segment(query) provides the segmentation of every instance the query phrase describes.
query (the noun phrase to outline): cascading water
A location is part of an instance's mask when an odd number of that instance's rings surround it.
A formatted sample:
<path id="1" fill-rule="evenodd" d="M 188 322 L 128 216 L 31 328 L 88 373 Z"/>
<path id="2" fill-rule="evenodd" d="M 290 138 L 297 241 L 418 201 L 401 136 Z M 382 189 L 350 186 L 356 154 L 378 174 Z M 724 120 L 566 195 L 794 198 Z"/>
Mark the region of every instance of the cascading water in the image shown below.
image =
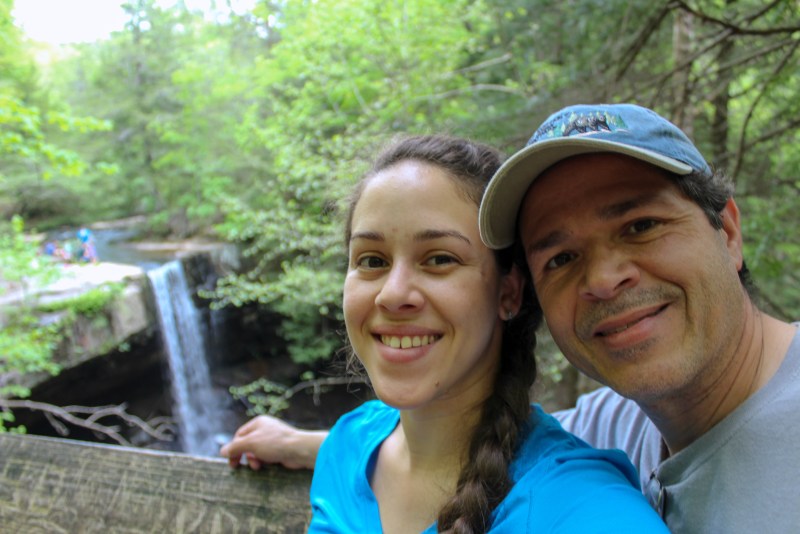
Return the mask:
<path id="1" fill-rule="evenodd" d="M 153 291 L 157 306 L 163 340 L 169 362 L 174 402 L 173 415 L 177 419 L 184 452 L 207 456 L 216 456 L 219 448 L 217 440 L 221 432 L 222 420 L 218 408 L 220 401 L 213 389 L 205 349 L 199 314 L 193 303 L 180 260 L 172 261 L 147 272 Z"/>

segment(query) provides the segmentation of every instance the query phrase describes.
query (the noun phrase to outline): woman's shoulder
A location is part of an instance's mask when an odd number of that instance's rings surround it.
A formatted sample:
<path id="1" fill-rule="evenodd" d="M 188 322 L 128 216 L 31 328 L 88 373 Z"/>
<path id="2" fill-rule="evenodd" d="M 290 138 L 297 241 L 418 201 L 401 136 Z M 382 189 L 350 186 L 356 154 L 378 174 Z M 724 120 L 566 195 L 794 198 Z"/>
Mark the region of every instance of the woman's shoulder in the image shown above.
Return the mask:
<path id="1" fill-rule="evenodd" d="M 532 469 L 547 470 L 569 461 L 584 460 L 595 460 L 603 464 L 607 464 L 638 489 L 638 478 L 635 469 L 623 452 L 615 449 L 596 449 L 575 435 L 566 431 L 556 419 L 542 410 L 539 405 L 533 405 L 530 420 L 530 431 L 520 446 L 512 467 L 512 478 L 519 479 Z"/>
<path id="2" fill-rule="evenodd" d="M 369 459 L 379 445 L 392 431 L 399 421 L 399 412 L 383 403 L 376 400 L 367 402 L 341 416 L 323 442 L 318 454 L 316 467 L 325 466 L 326 470 L 334 471 L 341 470 L 344 464 L 348 462 L 355 462 L 359 464 Z"/>
<path id="3" fill-rule="evenodd" d="M 310 491 L 310 497 L 313 515 L 308 532 L 358 532 L 362 529 L 371 532 L 379 531 L 380 520 L 376 502 L 369 486 L 369 474 L 379 445 L 392 430 L 399 418 L 397 411 L 379 401 L 368 401 L 340 417 L 322 444 L 318 454 Z"/>
<path id="4" fill-rule="evenodd" d="M 337 421 L 331 430 L 331 433 L 357 433 L 362 436 L 374 433 L 381 434 L 385 433 L 386 429 L 393 429 L 397 424 L 399 420 L 399 411 L 387 405 L 379 400 L 370 400 L 365 402 L 356 408 L 342 415 Z"/>
<path id="5" fill-rule="evenodd" d="M 556 419 L 542 411 L 537 405 L 532 410 L 530 431 L 521 445 L 511 467 L 511 473 L 514 484 L 510 493 L 497 510 L 496 524 L 499 532 L 509 531 L 506 526 L 524 524 L 537 527 L 527 531 L 549 531 L 559 525 L 563 532 L 586 532 L 587 525 L 592 525 L 591 532 L 668 532 L 640 491 L 636 471 L 623 452 L 616 450 L 596 449 L 563 429 Z"/>

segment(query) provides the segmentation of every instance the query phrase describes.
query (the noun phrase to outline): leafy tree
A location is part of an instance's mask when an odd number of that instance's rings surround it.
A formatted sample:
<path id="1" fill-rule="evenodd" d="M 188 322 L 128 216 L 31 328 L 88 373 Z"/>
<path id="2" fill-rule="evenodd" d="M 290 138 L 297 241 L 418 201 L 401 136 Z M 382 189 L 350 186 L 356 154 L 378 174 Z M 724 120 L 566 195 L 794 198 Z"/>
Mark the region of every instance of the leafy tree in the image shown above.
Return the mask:
<path id="1" fill-rule="evenodd" d="M 96 175 L 85 189 L 96 206 L 106 206 L 115 214 L 149 213 L 153 231 L 176 237 L 186 236 L 201 230 L 219 217 L 219 198 L 248 188 L 261 171 L 261 160 L 244 155 L 239 148 L 242 117 L 250 104 L 247 93 L 254 73 L 254 61 L 265 45 L 254 17 L 233 15 L 224 21 L 213 22 L 181 6 L 166 10 L 151 0 L 139 0 L 125 5 L 130 20 L 125 31 L 114 33 L 109 41 L 78 47 L 79 53 L 59 63 L 53 71 L 52 88 L 77 109 L 90 110 L 115 124 L 112 132 L 92 136 L 91 146 L 79 149 L 89 160 L 113 160 L 120 170 L 118 176 Z"/>
<path id="2" fill-rule="evenodd" d="M 195 44 L 179 52 L 178 66 L 171 76 L 176 99 L 180 104 L 180 112 L 165 116 L 155 127 L 163 150 L 154 163 L 154 169 L 160 174 L 170 177 L 168 203 L 173 221 L 179 218 L 188 224 L 183 233 L 191 233 L 220 219 L 220 198 L 251 190 L 265 171 L 259 152 L 252 154 L 242 148 L 240 125 L 252 102 L 251 92 L 255 73 L 255 60 L 264 47 L 252 20 L 240 17 L 225 24 L 210 24 L 195 16 L 191 29 L 184 23 L 185 32 Z M 177 229 L 173 223 L 171 230 L 175 233 Z M 195 53 L 201 47 L 203 54 Z"/>
<path id="3" fill-rule="evenodd" d="M 341 201 L 378 146 L 395 133 L 448 132 L 490 142 L 510 152 L 519 148 L 548 113 L 568 103 L 632 100 L 657 109 L 687 130 L 714 164 L 735 176 L 746 227 L 748 261 L 776 313 L 793 318 L 800 314 L 800 300 L 795 291 L 798 254 L 796 195 L 798 186 L 797 51 L 800 17 L 792 0 L 699 0 L 693 1 L 597 0 L 447 0 L 263 2 L 251 13 L 208 18 L 179 6 L 165 10 L 151 0 L 128 1 L 130 23 L 106 42 L 77 47 L 77 53 L 49 70 L 52 107 L 109 120 L 114 129 L 76 137 L 73 131 L 44 133 L 87 161 L 81 178 L 59 171 L 40 187 L 78 197 L 77 205 L 105 206 L 114 213 L 153 213 L 154 226 L 178 236 L 207 230 L 213 222 L 219 237 L 242 245 L 248 270 L 224 279 L 214 294 L 220 306 L 259 303 L 283 314 L 282 330 L 297 361 L 329 357 L 341 344 L 340 291 L 345 258 L 340 236 Z M 35 77 L 18 76 L 13 96 L 30 110 L 21 87 L 36 87 Z M 8 72 L 27 73 L 24 63 Z M 99 164 L 113 161 L 119 172 Z M 0 62 L 19 57 L 9 52 Z M 33 184 L 30 172 L 21 182 Z"/>
<path id="4" fill-rule="evenodd" d="M 666 3 L 662 10 L 671 12 L 680 28 L 675 35 L 679 50 L 671 69 L 657 75 L 644 91 L 656 91 L 678 123 L 695 136 L 714 165 L 724 170 L 737 181 L 737 194 L 744 209 L 746 248 L 752 270 L 772 311 L 786 318 L 795 317 L 800 311 L 795 292 L 785 290 L 796 285 L 799 264 L 796 252 L 800 244 L 795 232 L 784 231 L 800 222 L 796 204 L 800 162 L 787 141 L 797 136 L 799 107 L 793 86 L 800 76 L 799 47 L 800 14 L 794 2 L 777 0 L 770 3 L 726 0 Z M 677 81 L 665 96 L 660 89 L 670 78 Z M 631 52 L 632 62 L 639 60 L 634 48 Z"/>
<path id="5" fill-rule="evenodd" d="M 32 294 L 32 288 L 57 278 L 56 268 L 39 257 L 38 248 L 24 233 L 24 225 L 21 217 L 15 216 L 10 225 L 0 228 L 0 296 L 8 292 L 18 292 L 14 307 L 4 306 L 0 312 L 0 392 L 0 398 L 26 397 L 31 393 L 28 389 L 16 384 L 16 379 L 25 374 L 45 371 L 54 374 L 60 369 L 52 360 L 51 356 L 60 338 L 59 327 L 54 324 L 41 324 L 35 313 L 35 299 Z M 0 410 L 0 433 L 5 429 L 5 423 L 13 422 L 13 414 L 6 410 Z"/>
<path id="6" fill-rule="evenodd" d="M 496 0 L 490 3 L 495 24 L 488 25 L 481 54 L 502 59 L 481 73 L 488 81 L 507 87 L 506 98 L 500 90 L 491 94 L 479 120 L 501 124 L 495 127 L 500 144 L 515 151 L 545 116 L 562 105 L 576 102 L 635 101 L 659 110 L 691 134 L 713 165 L 728 172 L 737 182 L 737 196 L 744 211 L 749 263 L 771 309 L 785 318 L 798 317 L 800 310 L 795 291 L 785 289 L 797 285 L 799 237 L 792 229 L 799 223 L 796 205 L 800 164 L 794 144 L 800 124 L 795 86 L 800 75 L 798 56 L 800 17 L 795 1 L 779 0 L 768 2 L 721 0 L 643 2 L 576 0 L 567 3 L 548 0 Z"/>
<path id="7" fill-rule="evenodd" d="M 80 133 L 110 128 L 110 124 L 88 117 L 76 117 L 68 107 L 51 102 L 39 90 L 39 71 L 18 29 L 13 25 L 10 13 L 13 3 L 5 0 L 0 5 L 0 212 L 7 216 L 16 213 L 33 220 L 58 213 L 74 213 L 69 204 L 69 195 L 52 194 L 66 191 L 61 179 L 79 178 L 87 169 L 87 164 L 77 153 L 58 141 L 58 132 Z"/>
<path id="8" fill-rule="evenodd" d="M 455 129 L 460 120 L 478 111 L 469 98 L 468 81 L 459 71 L 475 36 L 470 29 L 473 20 L 477 20 L 481 4 L 427 0 L 392 4 L 365 0 L 345 3 L 329 1 L 286 4 L 281 12 L 258 11 L 263 20 L 278 20 L 272 31 L 280 31 L 280 39 L 257 60 L 257 73 L 251 95 L 252 103 L 242 125 L 243 150 L 265 160 L 265 172 L 245 197 L 227 199 L 227 219 L 219 229 L 227 239 L 243 241 L 246 256 L 256 259 L 252 271 L 223 280 L 216 292 L 222 304 L 238 304 L 254 301 L 270 305 L 286 317 L 281 331 L 289 343 L 289 351 L 298 362 L 328 357 L 341 345 L 341 287 L 345 263 L 341 241 L 342 230 L 338 207 L 354 180 L 366 169 L 366 160 L 390 133 Z"/>
<path id="9" fill-rule="evenodd" d="M 65 112 L 65 108 L 51 107 L 45 111 L 27 100 L 35 100 L 36 70 L 18 29 L 12 25 L 10 13 L 14 3 L 2 0 L 0 4 L 0 127 L 0 200 L 6 220 L 0 223 L 0 291 L 13 305 L 4 304 L 0 314 L 0 398 L 28 396 L 29 390 L 16 384 L 15 379 L 23 374 L 43 371 L 53 373 L 59 370 L 50 357 L 60 337 L 59 328 L 56 324 L 43 324 L 35 312 L 35 301 L 32 288 L 45 284 L 58 276 L 56 267 L 40 257 L 38 243 L 24 232 L 23 218 L 18 214 L 41 215 L 44 194 L 30 191 L 45 191 L 54 175 L 79 176 L 85 167 L 83 160 L 76 154 L 51 141 L 48 129 L 78 131 L 106 127 L 91 118 L 77 118 Z M 5 428 L 4 423 L 14 420 L 11 413 L 5 410 L 0 413 L 0 432 Z"/>

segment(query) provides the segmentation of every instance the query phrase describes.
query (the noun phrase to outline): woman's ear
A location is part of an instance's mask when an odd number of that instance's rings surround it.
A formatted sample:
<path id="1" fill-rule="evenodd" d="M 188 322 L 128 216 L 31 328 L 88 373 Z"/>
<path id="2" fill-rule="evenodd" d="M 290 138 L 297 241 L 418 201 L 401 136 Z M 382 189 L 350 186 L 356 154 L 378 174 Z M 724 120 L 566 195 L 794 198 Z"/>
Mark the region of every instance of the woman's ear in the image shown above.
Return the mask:
<path id="1" fill-rule="evenodd" d="M 509 273 L 502 276 L 500 287 L 500 294 L 498 314 L 501 320 L 509 320 L 518 314 L 522 301 L 523 291 L 525 280 L 517 265 L 513 265 Z"/>

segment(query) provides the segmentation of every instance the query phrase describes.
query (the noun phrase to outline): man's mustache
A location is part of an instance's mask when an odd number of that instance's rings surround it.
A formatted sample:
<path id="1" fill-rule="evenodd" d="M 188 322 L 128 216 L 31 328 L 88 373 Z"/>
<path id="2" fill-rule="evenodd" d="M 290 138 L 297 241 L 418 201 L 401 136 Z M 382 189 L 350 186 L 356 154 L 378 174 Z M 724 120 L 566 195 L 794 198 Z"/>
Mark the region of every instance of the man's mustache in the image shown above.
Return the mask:
<path id="1" fill-rule="evenodd" d="M 592 303 L 576 320 L 576 333 L 580 339 L 589 340 L 595 335 L 598 325 L 608 319 L 623 315 L 635 310 L 663 305 L 680 298 L 681 294 L 679 289 L 668 286 L 661 286 L 653 288 L 623 291 L 619 296 L 612 300 L 603 300 Z"/>

